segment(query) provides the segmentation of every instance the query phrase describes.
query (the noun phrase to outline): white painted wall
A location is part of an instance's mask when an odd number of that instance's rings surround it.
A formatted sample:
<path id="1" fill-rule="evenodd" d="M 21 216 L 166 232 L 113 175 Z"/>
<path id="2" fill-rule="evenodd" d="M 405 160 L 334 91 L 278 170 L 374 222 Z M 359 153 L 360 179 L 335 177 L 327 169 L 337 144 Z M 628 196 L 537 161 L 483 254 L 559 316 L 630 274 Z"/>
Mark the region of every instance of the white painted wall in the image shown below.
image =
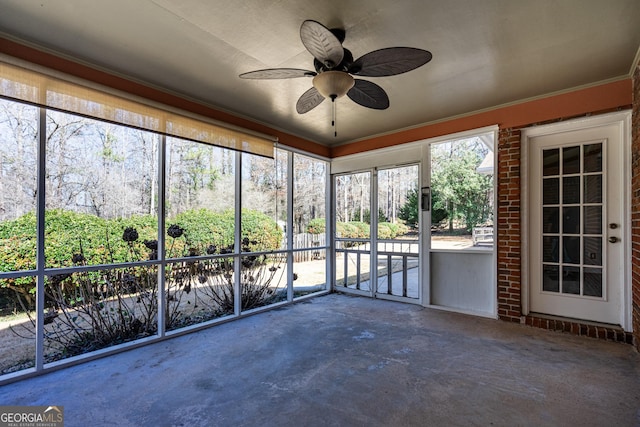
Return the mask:
<path id="1" fill-rule="evenodd" d="M 494 268 L 493 263 L 493 251 L 477 251 L 473 252 L 449 251 L 447 252 L 430 252 L 430 259 L 430 304 L 435 307 L 449 309 L 466 313 L 490 317 L 495 317 L 496 309 Z"/>
<path id="2" fill-rule="evenodd" d="M 497 293 L 495 249 L 486 251 L 458 251 L 436 252 L 431 250 L 430 230 L 421 226 L 420 239 L 421 289 L 419 301 L 421 305 L 493 318 L 497 318 Z M 421 163 L 420 187 L 431 186 L 428 168 L 430 163 L 430 144 L 494 133 L 492 137 L 488 137 L 488 141 L 496 140 L 497 125 L 484 128 L 472 130 L 425 140 L 337 158 L 331 161 L 331 175 L 347 173 L 408 164 Z M 430 213 L 423 210 L 421 224 L 430 224 Z"/>

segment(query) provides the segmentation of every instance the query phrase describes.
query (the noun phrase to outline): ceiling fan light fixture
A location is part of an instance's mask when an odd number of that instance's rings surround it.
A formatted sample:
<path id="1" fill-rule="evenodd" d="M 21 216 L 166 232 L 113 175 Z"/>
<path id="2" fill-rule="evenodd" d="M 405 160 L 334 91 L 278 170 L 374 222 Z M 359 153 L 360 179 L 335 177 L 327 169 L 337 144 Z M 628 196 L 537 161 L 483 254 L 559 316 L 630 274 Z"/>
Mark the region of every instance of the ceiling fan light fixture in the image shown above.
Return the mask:
<path id="1" fill-rule="evenodd" d="M 354 78 L 348 73 L 341 71 L 326 71 L 316 75 L 313 79 L 313 86 L 326 98 L 335 99 L 344 96 L 355 84 Z"/>

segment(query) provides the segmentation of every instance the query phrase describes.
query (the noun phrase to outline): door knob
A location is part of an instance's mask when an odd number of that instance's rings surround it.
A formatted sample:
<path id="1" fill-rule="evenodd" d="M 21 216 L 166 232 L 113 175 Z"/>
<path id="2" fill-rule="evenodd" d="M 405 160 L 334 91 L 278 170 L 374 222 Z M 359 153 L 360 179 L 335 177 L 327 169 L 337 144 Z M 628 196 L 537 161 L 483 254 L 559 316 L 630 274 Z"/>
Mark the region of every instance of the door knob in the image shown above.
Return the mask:
<path id="1" fill-rule="evenodd" d="M 618 224 L 614 223 L 610 223 L 609 226 L 612 229 L 616 229 L 618 228 Z"/>
<path id="2" fill-rule="evenodd" d="M 610 243 L 615 243 L 619 241 L 619 239 L 617 237 L 613 236 L 611 237 L 609 237 L 608 240 Z"/>

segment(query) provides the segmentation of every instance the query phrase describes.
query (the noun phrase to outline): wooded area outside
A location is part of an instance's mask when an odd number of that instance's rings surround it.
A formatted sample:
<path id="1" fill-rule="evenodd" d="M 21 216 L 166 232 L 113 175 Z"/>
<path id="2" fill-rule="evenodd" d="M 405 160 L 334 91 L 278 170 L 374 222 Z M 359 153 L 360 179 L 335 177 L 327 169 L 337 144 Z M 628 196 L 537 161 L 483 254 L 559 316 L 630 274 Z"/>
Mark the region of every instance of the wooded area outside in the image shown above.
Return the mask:
<path id="1" fill-rule="evenodd" d="M 474 138 L 452 141 L 431 145 L 431 181 L 432 209 L 431 213 L 432 227 L 442 232 L 470 235 L 474 227 L 493 225 L 493 173 L 480 173 L 477 169 L 491 150 L 478 137 Z"/>
<path id="2" fill-rule="evenodd" d="M 43 273 L 45 361 L 52 361 L 157 334 L 159 319 L 163 319 L 165 330 L 176 329 L 326 289 L 326 196 L 328 169 L 325 161 L 277 148 L 272 159 L 195 142 L 0 99 L 0 339 L 5 349 L 0 355 L 2 373 L 34 366 L 35 308 L 37 275 Z M 474 226 L 491 223 L 492 178 L 475 170 L 489 150 L 479 139 L 432 145 L 432 224 L 443 230 L 469 232 Z M 387 292 L 404 292 L 388 281 L 397 267 L 417 258 L 418 196 L 419 168 L 417 164 L 376 170 L 378 239 L 400 239 L 405 246 L 399 253 L 382 251 L 376 263 L 379 280 L 387 281 Z M 336 230 L 343 241 L 336 242 L 337 251 L 345 250 L 344 282 L 369 276 L 371 258 L 361 239 L 371 238 L 371 172 L 336 175 Z M 37 238 L 37 212 L 41 189 L 44 193 L 44 237 Z M 44 247 L 44 265 L 37 266 L 37 241 Z M 160 305 L 160 278 L 164 283 L 165 305 Z M 241 241 L 237 241 L 235 227 L 239 222 Z M 292 234 L 291 247 L 285 237 L 289 230 Z M 160 222 L 161 205 L 165 216 Z"/>
<path id="3" fill-rule="evenodd" d="M 38 315 L 44 319 L 44 363 L 157 334 L 159 319 L 164 319 L 164 329 L 170 330 L 256 308 L 326 289 L 326 238 L 308 238 L 308 223 L 326 218 L 327 161 L 277 148 L 272 159 L 154 133 L 0 99 L 0 343 L 0 372 L 7 373 L 35 365 L 36 312 L 35 308 L 37 275 L 44 273 L 45 311 Z M 36 215 L 39 204 L 38 170 L 41 169 L 44 197 L 44 239 L 38 240 Z M 37 266 L 37 242 L 43 242 L 46 265 Z M 158 231 L 161 193 L 164 197 L 165 229 Z M 165 304 L 159 307 L 159 279 L 163 276 Z M 235 241 L 236 213 L 240 213 L 241 241 Z M 293 223 L 287 224 L 287 205 L 293 205 Z M 290 229 L 294 235 L 292 247 L 288 247 L 285 231 Z M 288 297 L 287 286 L 293 279 L 299 284 Z M 163 143 L 166 169 L 159 171 Z M 159 237 L 165 241 L 165 257 L 158 246 Z M 40 113 L 46 120 L 41 139 Z M 156 268 L 163 259 L 167 260 L 163 271 Z M 240 296 L 238 309 L 234 295 L 238 288 Z M 42 155 L 45 168 L 38 167 Z M 290 252 L 293 265 L 286 264 Z M 237 193 L 237 173 L 241 191 Z"/>

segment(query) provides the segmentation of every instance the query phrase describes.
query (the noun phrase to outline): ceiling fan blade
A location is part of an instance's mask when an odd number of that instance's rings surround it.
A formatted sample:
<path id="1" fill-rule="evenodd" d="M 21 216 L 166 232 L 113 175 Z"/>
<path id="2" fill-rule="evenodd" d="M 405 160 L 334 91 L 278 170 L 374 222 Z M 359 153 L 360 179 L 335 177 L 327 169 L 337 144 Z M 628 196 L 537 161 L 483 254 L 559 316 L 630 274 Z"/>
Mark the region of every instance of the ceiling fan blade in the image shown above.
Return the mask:
<path id="1" fill-rule="evenodd" d="M 417 68 L 429 62 L 432 58 L 432 54 L 428 51 L 416 48 L 404 47 L 394 47 L 376 50 L 364 55 L 353 62 L 349 69 L 349 73 L 361 76 L 375 77 L 390 76 L 404 73 Z"/>
<path id="2" fill-rule="evenodd" d="M 340 28 L 334 28 L 330 29 L 331 33 L 335 35 L 338 39 L 342 45 L 343 41 L 344 42 L 346 36 L 346 32 L 344 29 Z"/>
<path id="3" fill-rule="evenodd" d="M 283 79 L 305 77 L 314 77 L 317 73 L 313 71 L 300 69 L 288 68 L 277 68 L 275 69 L 268 69 L 258 70 L 241 74 L 239 76 L 240 78 L 247 79 Z"/>
<path id="4" fill-rule="evenodd" d="M 369 108 L 382 110 L 389 107 L 389 99 L 385 91 L 379 86 L 369 81 L 356 79 L 353 87 L 347 92 L 347 96 L 356 103 Z"/>
<path id="5" fill-rule="evenodd" d="M 311 110 L 320 104 L 325 98 L 319 93 L 314 86 L 301 95 L 296 104 L 296 109 L 299 114 L 304 114 Z"/>
<path id="6" fill-rule="evenodd" d="M 313 20 L 305 20 L 301 26 L 300 33 L 301 40 L 305 47 L 311 54 L 328 68 L 331 69 L 341 63 L 343 58 L 343 48 L 339 39 L 327 28 L 323 25 Z"/>

